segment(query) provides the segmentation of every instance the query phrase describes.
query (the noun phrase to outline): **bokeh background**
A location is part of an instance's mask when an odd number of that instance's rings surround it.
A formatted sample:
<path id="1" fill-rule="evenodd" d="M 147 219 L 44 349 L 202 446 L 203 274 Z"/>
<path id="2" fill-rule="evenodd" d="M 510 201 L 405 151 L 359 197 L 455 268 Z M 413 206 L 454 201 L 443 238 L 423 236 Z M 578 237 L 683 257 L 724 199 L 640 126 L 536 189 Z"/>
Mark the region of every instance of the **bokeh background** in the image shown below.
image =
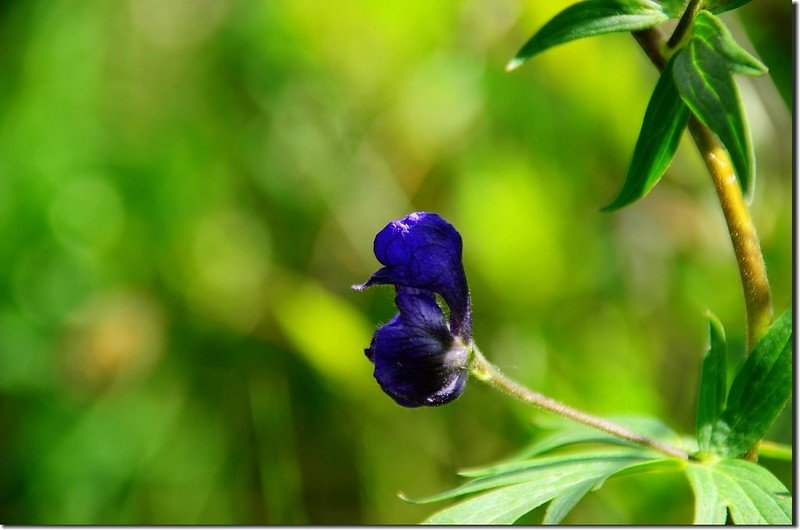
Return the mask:
<path id="1" fill-rule="evenodd" d="M 568 3 L 512 0 L 262 1 L 156 0 L 57 2 L 4 0 L 0 6 L 0 512 L 1 523 L 228 523 L 233 524 L 414 523 L 440 507 L 405 504 L 396 494 L 425 495 L 459 483 L 455 470 L 500 460 L 530 441 L 550 419 L 472 381 L 462 398 L 447 407 L 409 410 L 396 406 L 374 383 L 364 352 L 374 328 L 394 314 L 391 289 L 349 290 L 377 268 L 371 239 L 387 222 L 416 210 L 438 211 L 461 231 L 474 308 L 475 336 L 485 353 L 510 375 L 552 396 L 600 415 L 656 415 L 681 432 L 691 433 L 700 359 L 705 345 L 705 311 L 711 309 L 727 327 L 733 362 L 742 357 L 744 313 L 737 268 L 712 187 L 688 136 L 664 180 L 647 199 L 614 215 L 598 212 L 619 190 L 656 74 L 628 34 L 611 35 L 567 44 L 543 54 L 514 74 L 503 73 L 504 64 L 532 33 Z M 791 7 L 788 2 L 756 2 L 724 16 L 741 42 L 771 67 L 771 76 L 740 80 L 759 165 L 753 213 L 761 238 L 778 312 L 789 306 L 792 292 Z M 582 502 L 566 523 L 679 523 L 691 520 L 690 490 L 683 476 L 617 478 Z M 791 414 L 786 412 L 770 438 L 791 442 Z M 790 466 L 766 462 L 790 485 Z"/>

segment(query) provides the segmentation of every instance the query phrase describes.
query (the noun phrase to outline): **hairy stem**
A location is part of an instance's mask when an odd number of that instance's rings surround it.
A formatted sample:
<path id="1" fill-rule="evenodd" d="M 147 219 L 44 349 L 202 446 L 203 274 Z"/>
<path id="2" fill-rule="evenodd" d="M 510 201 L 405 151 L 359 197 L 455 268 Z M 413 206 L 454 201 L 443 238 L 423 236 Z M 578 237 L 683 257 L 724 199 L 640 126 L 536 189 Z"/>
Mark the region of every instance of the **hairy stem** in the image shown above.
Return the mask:
<path id="1" fill-rule="evenodd" d="M 655 450 L 671 457 L 687 460 L 691 457 L 684 451 L 670 445 L 636 433 L 606 420 L 575 409 L 532 390 L 502 374 L 497 367 L 490 363 L 473 342 L 472 347 L 472 359 L 470 368 L 473 375 L 495 388 L 512 396 L 526 403 L 551 412 L 605 432 L 614 436 Z"/>
<path id="2" fill-rule="evenodd" d="M 714 185 L 727 225 L 737 262 L 743 289 L 747 316 L 747 337 L 748 351 L 752 349 L 768 329 L 773 317 L 773 311 L 769 283 L 757 233 L 739 185 L 736 179 L 730 159 L 718 138 L 695 117 L 691 116 L 688 128 L 712 178 Z M 652 28 L 632 33 L 653 64 L 660 70 L 664 68 L 667 58 L 662 47 L 663 39 L 657 29 Z"/>
<path id="3" fill-rule="evenodd" d="M 759 339 L 767 332 L 773 317 L 770 289 L 758 236 L 739 185 L 736 179 L 728 156 L 719 141 L 709 129 L 692 116 L 689 123 L 689 130 L 705 162 L 711 176 L 727 223 L 738 264 L 744 292 L 748 324 L 748 349 L 752 350 Z"/>

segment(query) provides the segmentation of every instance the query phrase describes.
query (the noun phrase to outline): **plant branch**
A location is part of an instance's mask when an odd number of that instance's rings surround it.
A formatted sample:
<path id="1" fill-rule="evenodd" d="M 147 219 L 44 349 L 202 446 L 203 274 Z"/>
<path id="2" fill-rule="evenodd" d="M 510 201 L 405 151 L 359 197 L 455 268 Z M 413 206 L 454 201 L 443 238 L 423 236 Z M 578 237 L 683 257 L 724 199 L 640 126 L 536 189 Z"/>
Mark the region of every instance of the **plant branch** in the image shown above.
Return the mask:
<path id="1" fill-rule="evenodd" d="M 535 407 L 549 411 L 583 424 L 605 432 L 614 436 L 655 450 L 671 457 L 687 460 L 691 457 L 684 451 L 665 443 L 641 435 L 601 418 L 587 414 L 541 394 L 531 390 L 501 373 L 499 369 L 488 361 L 473 342 L 472 347 L 472 360 L 469 368 L 475 376 L 491 386 Z"/>
<path id="2" fill-rule="evenodd" d="M 679 45 L 692 23 L 694 18 L 701 6 L 701 0 L 691 0 L 686 8 L 677 25 L 673 33 L 667 43 L 667 48 L 674 49 Z"/>
<path id="3" fill-rule="evenodd" d="M 689 122 L 688 128 L 712 178 L 725 219 L 737 261 L 744 294 L 747 317 L 747 338 L 749 352 L 768 329 L 773 317 L 773 311 L 769 283 L 757 233 L 739 185 L 736 179 L 729 156 L 716 136 L 693 115 Z M 657 68 L 662 71 L 667 59 L 662 48 L 663 39 L 659 31 L 652 28 L 647 30 L 634 32 L 633 36 Z"/>

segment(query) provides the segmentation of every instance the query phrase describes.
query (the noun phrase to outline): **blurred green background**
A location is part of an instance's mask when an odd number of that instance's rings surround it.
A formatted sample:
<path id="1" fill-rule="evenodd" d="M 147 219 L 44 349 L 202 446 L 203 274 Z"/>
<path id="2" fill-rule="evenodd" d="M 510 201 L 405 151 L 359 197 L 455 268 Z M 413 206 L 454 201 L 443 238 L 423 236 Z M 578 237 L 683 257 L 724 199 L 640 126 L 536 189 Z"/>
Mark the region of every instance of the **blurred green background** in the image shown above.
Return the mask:
<path id="1" fill-rule="evenodd" d="M 539 432 L 537 422 L 552 420 L 472 381 L 462 398 L 447 407 L 409 410 L 396 406 L 375 384 L 363 352 L 374 328 L 394 314 L 391 289 L 349 290 L 377 268 L 371 239 L 389 221 L 416 210 L 438 211 L 461 231 L 474 308 L 475 337 L 485 353 L 511 376 L 572 405 L 603 415 L 654 415 L 690 434 L 707 308 L 724 322 L 735 358 L 742 357 L 744 314 L 738 271 L 711 184 L 688 136 L 663 182 L 644 201 L 613 215 L 598 212 L 620 188 L 656 74 L 628 34 L 611 35 L 560 46 L 509 76 L 503 65 L 534 30 L 569 3 L 510 0 L 286 2 L 163 0 L 48 2 L 4 0 L 0 6 L 0 483 L 0 523 L 34 524 L 197 523 L 414 523 L 440 507 L 407 505 L 396 494 L 423 495 L 457 484 L 456 469 L 495 462 L 518 449 Z M 791 5 L 787 2 L 757 2 L 724 17 L 740 40 L 764 59 L 773 75 L 740 81 L 759 163 L 753 213 L 761 238 L 778 312 L 790 305 L 792 289 L 791 161 Z M 680 474 L 616 479 L 581 503 L 566 523 L 686 523 L 692 516 L 689 486 Z M 787 411 L 770 438 L 791 442 L 791 415 Z M 788 483 L 791 468 L 767 463 Z"/>

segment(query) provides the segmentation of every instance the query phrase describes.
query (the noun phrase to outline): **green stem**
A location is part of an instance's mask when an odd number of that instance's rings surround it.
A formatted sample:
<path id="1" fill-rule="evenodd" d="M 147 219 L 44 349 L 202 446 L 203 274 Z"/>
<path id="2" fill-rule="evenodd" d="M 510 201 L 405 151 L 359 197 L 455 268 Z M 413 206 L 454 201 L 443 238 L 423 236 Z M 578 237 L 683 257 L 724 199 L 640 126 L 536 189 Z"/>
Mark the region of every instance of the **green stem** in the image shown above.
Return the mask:
<path id="1" fill-rule="evenodd" d="M 752 350 L 758 341 L 767 331 L 772 321 L 773 313 L 769 283 L 757 233 L 748 208 L 736 179 L 730 159 L 718 138 L 703 124 L 692 115 L 688 128 L 711 176 L 725 219 L 738 265 L 743 290 L 747 316 L 747 337 L 748 351 Z M 657 68 L 661 71 L 667 61 L 662 48 L 663 38 L 655 28 L 632 33 L 634 37 Z"/>
<path id="2" fill-rule="evenodd" d="M 765 440 L 762 440 L 758 447 L 758 456 L 763 457 L 782 460 L 791 462 L 793 457 L 793 448 L 790 446 Z"/>
<path id="3" fill-rule="evenodd" d="M 502 374 L 499 369 L 488 361 L 482 354 L 474 342 L 471 346 L 472 356 L 470 367 L 472 374 L 491 386 L 537 408 L 549 411 L 583 424 L 605 432 L 614 436 L 655 450 L 671 457 L 687 460 L 691 457 L 684 451 L 665 443 L 641 435 L 601 418 L 593 416 L 559 402 L 530 389 Z"/>

